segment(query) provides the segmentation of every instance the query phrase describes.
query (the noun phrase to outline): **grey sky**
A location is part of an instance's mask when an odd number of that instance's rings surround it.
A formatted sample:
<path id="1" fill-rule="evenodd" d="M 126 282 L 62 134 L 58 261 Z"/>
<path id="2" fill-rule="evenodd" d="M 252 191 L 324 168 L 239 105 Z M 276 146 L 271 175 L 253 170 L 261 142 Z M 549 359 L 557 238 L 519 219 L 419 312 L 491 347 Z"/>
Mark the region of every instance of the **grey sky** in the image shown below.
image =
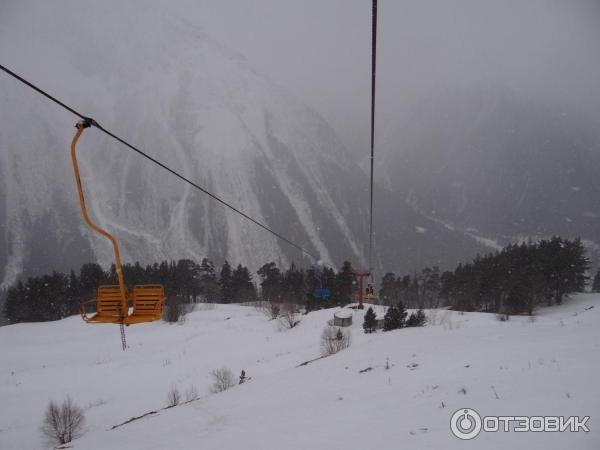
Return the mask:
<path id="1" fill-rule="evenodd" d="M 417 102 L 448 90 L 493 87 L 505 88 L 582 111 L 600 123 L 600 26 L 600 0 L 379 0 L 378 139 L 380 145 Z M 206 30 L 217 40 L 245 55 L 255 68 L 319 111 L 338 132 L 350 150 L 359 155 L 368 153 L 370 60 L 370 0 L 178 0 L 170 2 L 141 2 L 105 7 L 115 18 L 144 7 L 162 8 L 173 11 Z M 47 47 L 36 42 L 41 33 L 29 33 L 28 28 L 37 29 L 39 20 L 52 20 L 50 4 L 42 3 L 47 13 L 35 14 L 42 4 L 34 1 L 0 0 L 0 25 L 13 41 L 0 46 L 0 60 L 24 69 L 35 80 L 51 77 L 61 60 L 40 50 Z M 68 51 L 74 40 L 93 46 L 91 54 L 111 53 L 102 44 L 60 29 L 45 37 Z M 94 8 L 86 8 L 80 1 L 56 0 L 71 5 L 86 14 L 93 14 Z M 153 30 L 141 30 L 140 40 L 146 39 Z M 44 29 L 53 30 L 45 23 Z"/>
<path id="2" fill-rule="evenodd" d="M 600 0 L 379 0 L 379 95 L 378 122 L 382 135 L 399 120 L 428 92 L 473 86 L 499 86 L 561 103 L 582 110 L 600 122 L 600 45 Z M 222 0 L 196 3 L 192 20 L 197 21 L 216 38 L 246 55 L 255 67 L 316 108 L 333 125 L 353 151 L 359 151 L 368 144 L 370 24 L 370 0 Z"/>

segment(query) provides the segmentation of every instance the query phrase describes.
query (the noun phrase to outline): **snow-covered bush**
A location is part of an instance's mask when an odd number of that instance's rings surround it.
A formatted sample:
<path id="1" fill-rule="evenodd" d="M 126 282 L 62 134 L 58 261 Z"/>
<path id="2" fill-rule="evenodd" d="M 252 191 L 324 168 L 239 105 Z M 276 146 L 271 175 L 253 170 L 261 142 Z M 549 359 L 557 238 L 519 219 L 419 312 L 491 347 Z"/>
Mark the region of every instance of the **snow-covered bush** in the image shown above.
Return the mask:
<path id="1" fill-rule="evenodd" d="M 83 409 L 74 404 L 70 397 L 67 397 L 60 406 L 56 402 L 52 401 L 48 404 L 41 429 L 43 434 L 52 445 L 62 445 L 68 443 L 84 434 L 84 428 L 85 418 Z"/>
<path id="2" fill-rule="evenodd" d="M 376 315 L 372 307 L 369 307 L 364 317 L 363 328 L 366 334 L 367 333 L 371 333 L 375 331 L 376 329 L 377 324 Z"/>
<path id="3" fill-rule="evenodd" d="M 213 370 L 210 374 L 213 378 L 213 383 L 211 387 L 211 392 L 216 393 L 222 392 L 232 387 L 236 384 L 233 373 L 230 369 L 224 367 L 222 368 Z"/>
<path id="4" fill-rule="evenodd" d="M 198 399 L 198 391 L 195 385 L 192 385 L 186 389 L 185 394 L 185 400 L 186 402 L 190 402 L 195 400 Z"/>
<path id="5" fill-rule="evenodd" d="M 384 324 L 383 331 L 389 331 L 407 326 L 406 321 L 407 312 L 403 306 L 402 302 L 399 302 L 398 305 L 393 305 L 389 306 L 385 314 L 384 319 Z"/>
<path id="6" fill-rule="evenodd" d="M 172 387 L 169 391 L 167 395 L 167 407 L 172 407 L 176 406 L 180 403 L 181 397 L 181 395 L 179 391 L 176 387 Z"/>
<path id="7" fill-rule="evenodd" d="M 326 356 L 334 354 L 350 346 L 351 342 L 351 330 L 345 328 L 334 326 L 326 326 L 321 335 L 321 352 L 323 356 Z"/>
<path id="8" fill-rule="evenodd" d="M 186 311 L 185 305 L 181 301 L 180 299 L 175 296 L 169 295 L 166 299 L 164 309 L 163 318 L 164 322 L 173 323 L 183 322 Z"/>
<path id="9" fill-rule="evenodd" d="M 281 311 L 281 307 L 280 304 L 273 302 L 262 302 L 266 304 L 265 305 L 263 309 L 263 311 L 267 317 L 271 320 L 277 319 L 278 318 Z"/>
<path id="10" fill-rule="evenodd" d="M 280 313 L 281 307 L 280 303 L 277 303 L 273 301 L 262 300 L 258 301 L 252 303 L 255 309 L 263 314 L 270 320 L 277 319 Z"/>
<path id="11" fill-rule="evenodd" d="M 406 327 L 420 327 L 425 326 L 427 322 L 427 318 L 423 310 L 419 309 L 417 312 L 413 312 L 410 316 L 406 322 Z"/>
<path id="12" fill-rule="evenodd" d="M 279 317 L 280 324 L 286 329 L 290 329 L 295 327 L 301 322 L 300 317 L 300 309 L 298 305 L 292 304 L 283 304 L 281 310 Z"/>

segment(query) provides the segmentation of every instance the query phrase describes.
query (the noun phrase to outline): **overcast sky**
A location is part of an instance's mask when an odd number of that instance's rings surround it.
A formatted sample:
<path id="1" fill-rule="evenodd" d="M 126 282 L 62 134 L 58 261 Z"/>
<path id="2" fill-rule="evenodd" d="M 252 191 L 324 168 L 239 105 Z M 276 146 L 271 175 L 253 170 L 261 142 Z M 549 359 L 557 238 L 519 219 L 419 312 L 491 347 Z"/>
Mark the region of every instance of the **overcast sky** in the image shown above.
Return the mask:
<path id="1" fill-rule="evenodd" d="M 458 89 L 505 88 L 583 111 L 600 123 L 600 0 L 379 0 L 378 101 L 377 120 L 379 141 L 392 129 L 421 101 Z M 217 40 L 244 55 L 256 69 L 320 112 L 337 131 L 351 151 L 357 154 L 368 153 L 369 126 L 371 0 L 173 0 L 168 2 L 139 2 L 137 8 L 160 7 L 180 15 L 207 31 Z M 12 43 L 4 42 L 4 55 L 0 55 L 0 61 L 19 61 L 11 53 L 23 54 L 22 58 L 46 61 L 46 55 L 32 55 L 36 42 L 22 42 L 23 39 L 40 39 L 37 33 L 28 34 L 24 27 L 36 28 L 36 16 L 32 10 L 39 9 L 40 2 L 19 0 L 0 0 L 0 23 L 7 36 L 21 35 Z M 52 0 L 74 5 L 91 15 L 93 8 L 84 8 L 85 0 Z M 116 19 L 136 8 L 112 6 Z M 61 31 L 69 39 L 85 41 L 85 37 L 71 36 Z M 50 76 L 54 67 L 48 66 L 42 70 Z M 41 14 L 42 20 L 53 20 L 48 14 Z M 44 76 L 31 73 L 32 79 L 39 80 Z"/>
<path id="2" fill-rule="evenodd" d="M 423 96 L 446 89 L 488 86 L 506 88 L 568 104 L 593 116 L 600 122 L 600 0 L 379 0 L 378 124 L 382 131 L 396 123 Z M 217 39 L 245 55 L 256 68 L 317 109 L 336 129 L 353 152 L 368 145 L 371 0 L 206 0 L 191 8 L 190 20 L 200 24 Z"/>

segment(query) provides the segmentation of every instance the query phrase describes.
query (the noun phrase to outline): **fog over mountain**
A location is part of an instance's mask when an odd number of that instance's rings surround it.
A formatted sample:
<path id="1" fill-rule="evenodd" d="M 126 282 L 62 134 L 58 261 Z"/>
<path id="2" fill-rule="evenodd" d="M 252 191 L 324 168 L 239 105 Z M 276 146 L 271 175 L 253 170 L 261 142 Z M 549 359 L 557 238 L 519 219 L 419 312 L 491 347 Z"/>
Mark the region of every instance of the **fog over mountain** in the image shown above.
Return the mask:
<path id="1" fill-rule="evenodd" d="M 234 205 L 335 265 L 346 259 L 365 266 L 368 223 L 368 179 L 364 167 L 368 138 L 369 50 L 370 8 L 358 2 L 259 2 L 147 2 L 3 1 L 0 7 L 0 61 Z M 553 1 L 527 3 L 525 17 L 540 12 L 530 26 L 507 5 L 464 1 L 451 8 L 447 3 L 399 2 L 381 2 L 375 222 L 376 269 L 403 272 L 434 264 L 445 268 L 509 242 L 559 233 L 585 238 L 592 249 L 600 239 L 596 231 L 600 210 L 597 181 L 599 129 L 593 106 L 599 104 L 589 71 L 597 65 L 590 48 L 581 45 L 599 34 L 589 25 L 598 12 L 595 3 L 583 1 L 570 9 Z M 106 265 L 113 261 L 109 245 L 86 229 L 80 216 L 68 151 L 76 118 L 3 74 L 0 86 L 0 283 L 11 283 L 20 275 L 75 268 L 92 259 Z M 247 264 L 253 269 L 265 262 L 312 264 L 308 258 L 92 129 L 80 141 L 81 166 L 93 217 L 119 237 L 126 262 L 201 257 Z M 491 31 L 478 43 L 471 38 L 488 25 Z M 552 45 L 535 36 L 550 36 L 553 29 L 557 36 Z M 551 25 L 564 16 L 569 30 Z M 493 21 L 494 17 L 507 21 L 504 28 Z"/>
<path id="2" fill-rule="evenodd" d="M 59 27 L 73 26 L 72 34 L 86 36 L 85 40 L 48 40 L 46 55 L 53 54 L 52 68 L 60 77 L 42 82 L 43 86 L 182 173 L 312 251 L 328 263 L 337 264 L 346 259 L 365 265 L 368 193 L 367 178 L 353 161 L 330 126 L 315 112 L 253 69 L 243 57 L 223 47 L 179 14 L 158 8 L 139 11 L 134 22 L 128 13 L 113 21 L 111 8 L 103 3 L 82 14 L 78 8 L 60 11 L 63 18 L 46 24 L 35 33 L 52 35 Z M 250 265 L 254 269 L 266 261 L 311 263 L 293 249 L 234 214 L 92 129 L 84 134 L 79 146 L 90 209 L 98 223 L 114 232 L 123 245 L 124 261 L 151 262 L 162 259 L 210 257 L 219 262 L 226 259 Z M 3 196 L 2 222 L 4 231 L 1 259 L 5 284 L 21 273 L 39 273 L 53 268 L 65 270 L 95 258 L 106 266 L 113 260 L 110 246 L 86 229 L 80 216 L 68 150 L 75 119 L 24 87 L 4 78 L 1 91 L 3 104 L 0 140 Z M 410 264 L 452 260 L 473 250 L 462 235 L 454 235 L 401 205 L 382 216 L 378 245 L 387 250 L 378 256 L 377 265 L 408 268 Z M 56 6 L 44 4 L 37 13 L 56 16 Z M 383 191 L 377 197 L 381 205 L 393 205 L 393 199 Z M 431 234 L 418 243 L 421 227 L 431 228 Z M 141 42 L 137 38 L 141 30 L 156 31 Z M 34 80 L 43 73 L 29 74 L 24 75 Z"/>
<path id="3" fill-rule="evenodd" d="M 586 239 L 593 249 L 600 240 L 600 182 L 597 175 L 600 169 L 600 126 L 575 110 L 542 99 L 528 98 L 508 90 L 472 89 L 468 91 L 456 91 L 452 93 L 438 93 L 424 100 L 409 120 L 397 127 L 395 137 L 388 142 L 378 167 L 379 173 L 385 174 L 382 181 L 398 194 L 397 201 L 407 202 L 420 211 L 458 228 L 494 238 L 503 245 L 520 240 L 548 237 L 555 234 Z"/>

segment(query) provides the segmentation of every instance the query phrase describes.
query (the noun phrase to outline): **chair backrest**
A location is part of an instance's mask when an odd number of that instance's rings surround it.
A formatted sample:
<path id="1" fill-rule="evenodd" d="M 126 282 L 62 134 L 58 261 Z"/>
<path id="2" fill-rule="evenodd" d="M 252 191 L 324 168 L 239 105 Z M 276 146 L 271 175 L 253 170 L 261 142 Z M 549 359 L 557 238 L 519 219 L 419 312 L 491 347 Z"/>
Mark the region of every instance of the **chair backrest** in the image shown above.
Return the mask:
<path id="1" fill-rule="evenodd" d="M 164 291 L 164 286 L 160 285 L 138 285 L 134 287 L 132 294 L 133 304 L 133 311 L 132 315 L 137 316 L 151 316 L 159 320 L 162 316 L 165 296 Z"/>
<path id="2" fill-rule="evenodd" d="M 118 285 L 105 285 L 98 288 L 97 303 L 97 313 L 102 316 L 117 316 L 121 313 L 122 299 L 120 289 Z"/>

